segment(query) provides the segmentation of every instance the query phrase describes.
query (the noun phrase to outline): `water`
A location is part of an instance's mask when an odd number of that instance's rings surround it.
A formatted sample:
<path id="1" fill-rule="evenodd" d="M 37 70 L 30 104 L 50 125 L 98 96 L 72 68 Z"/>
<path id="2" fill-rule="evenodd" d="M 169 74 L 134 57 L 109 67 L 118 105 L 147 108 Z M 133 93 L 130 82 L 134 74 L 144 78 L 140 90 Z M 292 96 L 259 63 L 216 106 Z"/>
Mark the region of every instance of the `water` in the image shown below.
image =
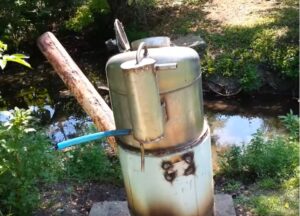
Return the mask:
<path id="1" fill-rule="evenodd" d="M 267 137 L 280 133 L 285 133 L 277 116 L 286 114 L 291 108 L 296 114 L 298 110 L 298 101 L 287 97 L 249 97 L 223 98 L 212 97 L 205 95 L 204 100 L 204 104 L 205 116 L 209 124 L 211 132 L 213 167 L 214 171 L 218 171 L 218 152 L 222 152 L 227 150 L 229 146 L 247 144 L 258 130 L 263 130 Z M 63 94 L 53 95 L 40 91 L 42 88 L 28 88 L 37 90 L 31 91 L 27 94 L 22 94 L 30 98 L 23 101 L 28 101 L 29 107 L 45 126 L 47 134 L 54 144 L 56 143 L 82 135 L 96 131 L 90 129 L 93 124 L 90 118 L 86 115 L 78 104 L 62 84 L 59 88 Z M 11 116 L 10 112 L 6 111 L 6 106 L 0 112 L 0 122 L 8 121 Z M 101 93 L 104 98 L 108 98 L 107 91 Z M 19 101 L 17 97 L 10 100 L 14 102 Z M 36 102 L 35 98 L 41 99 Z M 29 103 L 31 99 L 34 103 Z M 11 104 L 9 107 L 13 107 Z"/>
<path id="2" fill-rule="evenodd" d="M 6 71 L 0 75 L 0 96 L 0 111 L 0 121 L 5 121 L 9 119 L 9 113 L 4 110 L 11 110 L 16 106 L 23 108 L 30 108 L 37 116 L 47 128 L 48 135 L 54 142 L 58 142 L 83 134 L 87 128 L 91 126 L 92 122 L 86 115 L 49 64 L 42 64 L 44 65 L 34 66 L 35 70 L 18 71 L 16 72 Z M 204 106 L 206 117 L 211 129 L 213 145 L 220 146 L 240 145 L 249 142 L 252 136 L 258 129 L 263 130 L 268 134 L 275 133 L 282 131 L 277 116 L 285 114 L 291 109 L 296 113 L 298 112 L 298 103 L 295 99 L 285 96 L 242 96 L 227 98 L 221 98 L 214 96 L 210 96 L 206 94 L 204 97 Z M 107 89 L 102 87 L 106 85 L 103 71 L 105 59 L 95 54 L 76 60 L 89 79 L 97 88 L 102 96 L 107 99 L 108 95 Z"/>
<path id="3" fill-rule="evenodd" d="M 255 134 L 258 130 L 262 131 L 271 136 L 272 134 L 285 133 L 277 117 L 263 117 L 255 116 L 247 117 L 236 114 L 237 115 L 229 115 L 218 113 L 210 113 L 209 124 L 211 129 L 211 133 L 213 144 L 219 146 L 223 146 L 240 145 L 249 143 L 251 139 L 253 134 Z"/>
<path id="4" fill-rule="evenodd" d="M 272 134 L 285 133 L 279 120 L 276 116 L 258 116 L 252 115 L 244 116 L 240 114 L 236 114 L 232 115 L 228 114 L 223 114 L 219 112 L 214 112 L 210 110 L 206 110 L 206 118 L 209 124 L 211 130 L 212 144 L 218 146 L 226 146 L 247 144 L 251 139 L 253 134 L 260 130 L 271 136 Z M 72 114 L 68 116 L 65 112 L 64 116 L 52 120 L 53 123 L 47 124 L 47 133 L 51 140 L 55 143 L 81 135 L 87 132 L 87 131 L 93 124 L 91 119 L 83 114 L 78 116 Z M 44 113 L 40 110 L 49 111 L 45 113 L 49 119 L 53 118 L 56 112 L 54 108 L 49 105 L 45 105 L 42 109 L 31 105 L 30 109 L 36 113 Z M 10 119 L 11 113 L 7 111 L 0 111 L 0 121 L 4 122 Z"/>

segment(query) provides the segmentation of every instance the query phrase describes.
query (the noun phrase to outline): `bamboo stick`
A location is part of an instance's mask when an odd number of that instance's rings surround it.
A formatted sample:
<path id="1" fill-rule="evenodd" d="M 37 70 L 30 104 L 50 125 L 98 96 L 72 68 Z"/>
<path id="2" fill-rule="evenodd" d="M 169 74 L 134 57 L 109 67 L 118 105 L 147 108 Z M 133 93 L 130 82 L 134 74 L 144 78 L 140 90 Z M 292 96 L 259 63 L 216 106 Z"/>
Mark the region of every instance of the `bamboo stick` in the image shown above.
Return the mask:
<path id="1" fill-rule="evenodd" d="M 92 119 L 96 126 L 98 130 L 102 131 L 115 129 L 115 125 L 112 111 L 101 96 L 98 93 L 94 87 L 86 77 L 61 44 L 54 35 L 50 32 L 46 32 L 38 38 L 37 43 L 38 47 L 48 60 L 55 70 L 60 77 L 73 94 L 81 106 L 85 111 Z M 109 137 L 108 142 L 115 151 L 116 149 L 116 145 L 114 137 Z"/>

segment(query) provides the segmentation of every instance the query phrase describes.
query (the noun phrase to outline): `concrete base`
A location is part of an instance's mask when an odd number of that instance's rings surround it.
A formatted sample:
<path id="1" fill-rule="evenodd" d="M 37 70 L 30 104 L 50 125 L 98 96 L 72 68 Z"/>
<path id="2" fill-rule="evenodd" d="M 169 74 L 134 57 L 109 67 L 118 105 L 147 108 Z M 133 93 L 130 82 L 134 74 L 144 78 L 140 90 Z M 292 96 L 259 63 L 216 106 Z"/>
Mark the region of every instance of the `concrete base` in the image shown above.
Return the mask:
<path id="1" fill-rule="evenodd" d="M 94 203 L 89 214 L 89 216 L 130 216 L 128 209 L 127 202 L 125 201 L 106 201 L 102 202 Z M 214 216 L 236 216 L 232 198 L 230 195 L 226 194 L 216 194 L 214 197 L 215 203 Z"/>

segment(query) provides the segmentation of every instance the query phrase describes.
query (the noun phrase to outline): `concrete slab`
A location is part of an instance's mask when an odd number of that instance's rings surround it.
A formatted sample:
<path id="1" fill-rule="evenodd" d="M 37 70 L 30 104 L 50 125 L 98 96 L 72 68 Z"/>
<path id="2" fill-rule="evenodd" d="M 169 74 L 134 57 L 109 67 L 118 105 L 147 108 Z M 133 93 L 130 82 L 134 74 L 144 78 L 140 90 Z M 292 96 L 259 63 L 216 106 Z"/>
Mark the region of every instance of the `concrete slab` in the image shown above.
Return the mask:
<path id="1" fill-rule="evenodd" d="M 89 216 L 130 216 L 128 208 L 127 203 L 126 201 L 106 201 L 102 202 L 94 203 L 89 214 Z M 227 194 L 216 194 L 214 198 L 215 200 L 215 211 L 214 216 L 236 216 L 235 209 L 234 210 L 233 200 L 231 196 Z"/>
<path id="2" fill-rule="evenodd" d="M 130 216 L 129 212 L 128 207 L 127 201 L 103 201 L 105 202 L 100 202 L 94 203 L 89 214 L 89 216 Z"/>
<path id="3" fill-rule="evenodd" d="M 234 207 L 232 196 L 227 194 L 215 194 L 214 197 L 214 203 L 215 201 L 214 210 L 214 216 L 235 216 L 236 214 Z"/>

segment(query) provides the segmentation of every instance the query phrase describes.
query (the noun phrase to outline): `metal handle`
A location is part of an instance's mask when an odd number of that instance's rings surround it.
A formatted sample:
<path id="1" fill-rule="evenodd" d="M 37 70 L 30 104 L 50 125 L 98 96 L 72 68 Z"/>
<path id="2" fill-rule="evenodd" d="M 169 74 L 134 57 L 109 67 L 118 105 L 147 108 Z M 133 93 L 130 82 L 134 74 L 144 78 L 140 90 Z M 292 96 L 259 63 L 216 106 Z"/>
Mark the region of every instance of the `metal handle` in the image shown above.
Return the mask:
<path id="1" fill-rule="evenodd" d="M 139 64 L 141 60 L 147 56 L 148 54 L 148 50 L 145 42 L 141 42 L 137 50 L 136 55 L 136 64 Z M 144 50 L 144 53 L 142 57 L 141 56 L 141 52 L 144 47 L 145 52 Z"/>

